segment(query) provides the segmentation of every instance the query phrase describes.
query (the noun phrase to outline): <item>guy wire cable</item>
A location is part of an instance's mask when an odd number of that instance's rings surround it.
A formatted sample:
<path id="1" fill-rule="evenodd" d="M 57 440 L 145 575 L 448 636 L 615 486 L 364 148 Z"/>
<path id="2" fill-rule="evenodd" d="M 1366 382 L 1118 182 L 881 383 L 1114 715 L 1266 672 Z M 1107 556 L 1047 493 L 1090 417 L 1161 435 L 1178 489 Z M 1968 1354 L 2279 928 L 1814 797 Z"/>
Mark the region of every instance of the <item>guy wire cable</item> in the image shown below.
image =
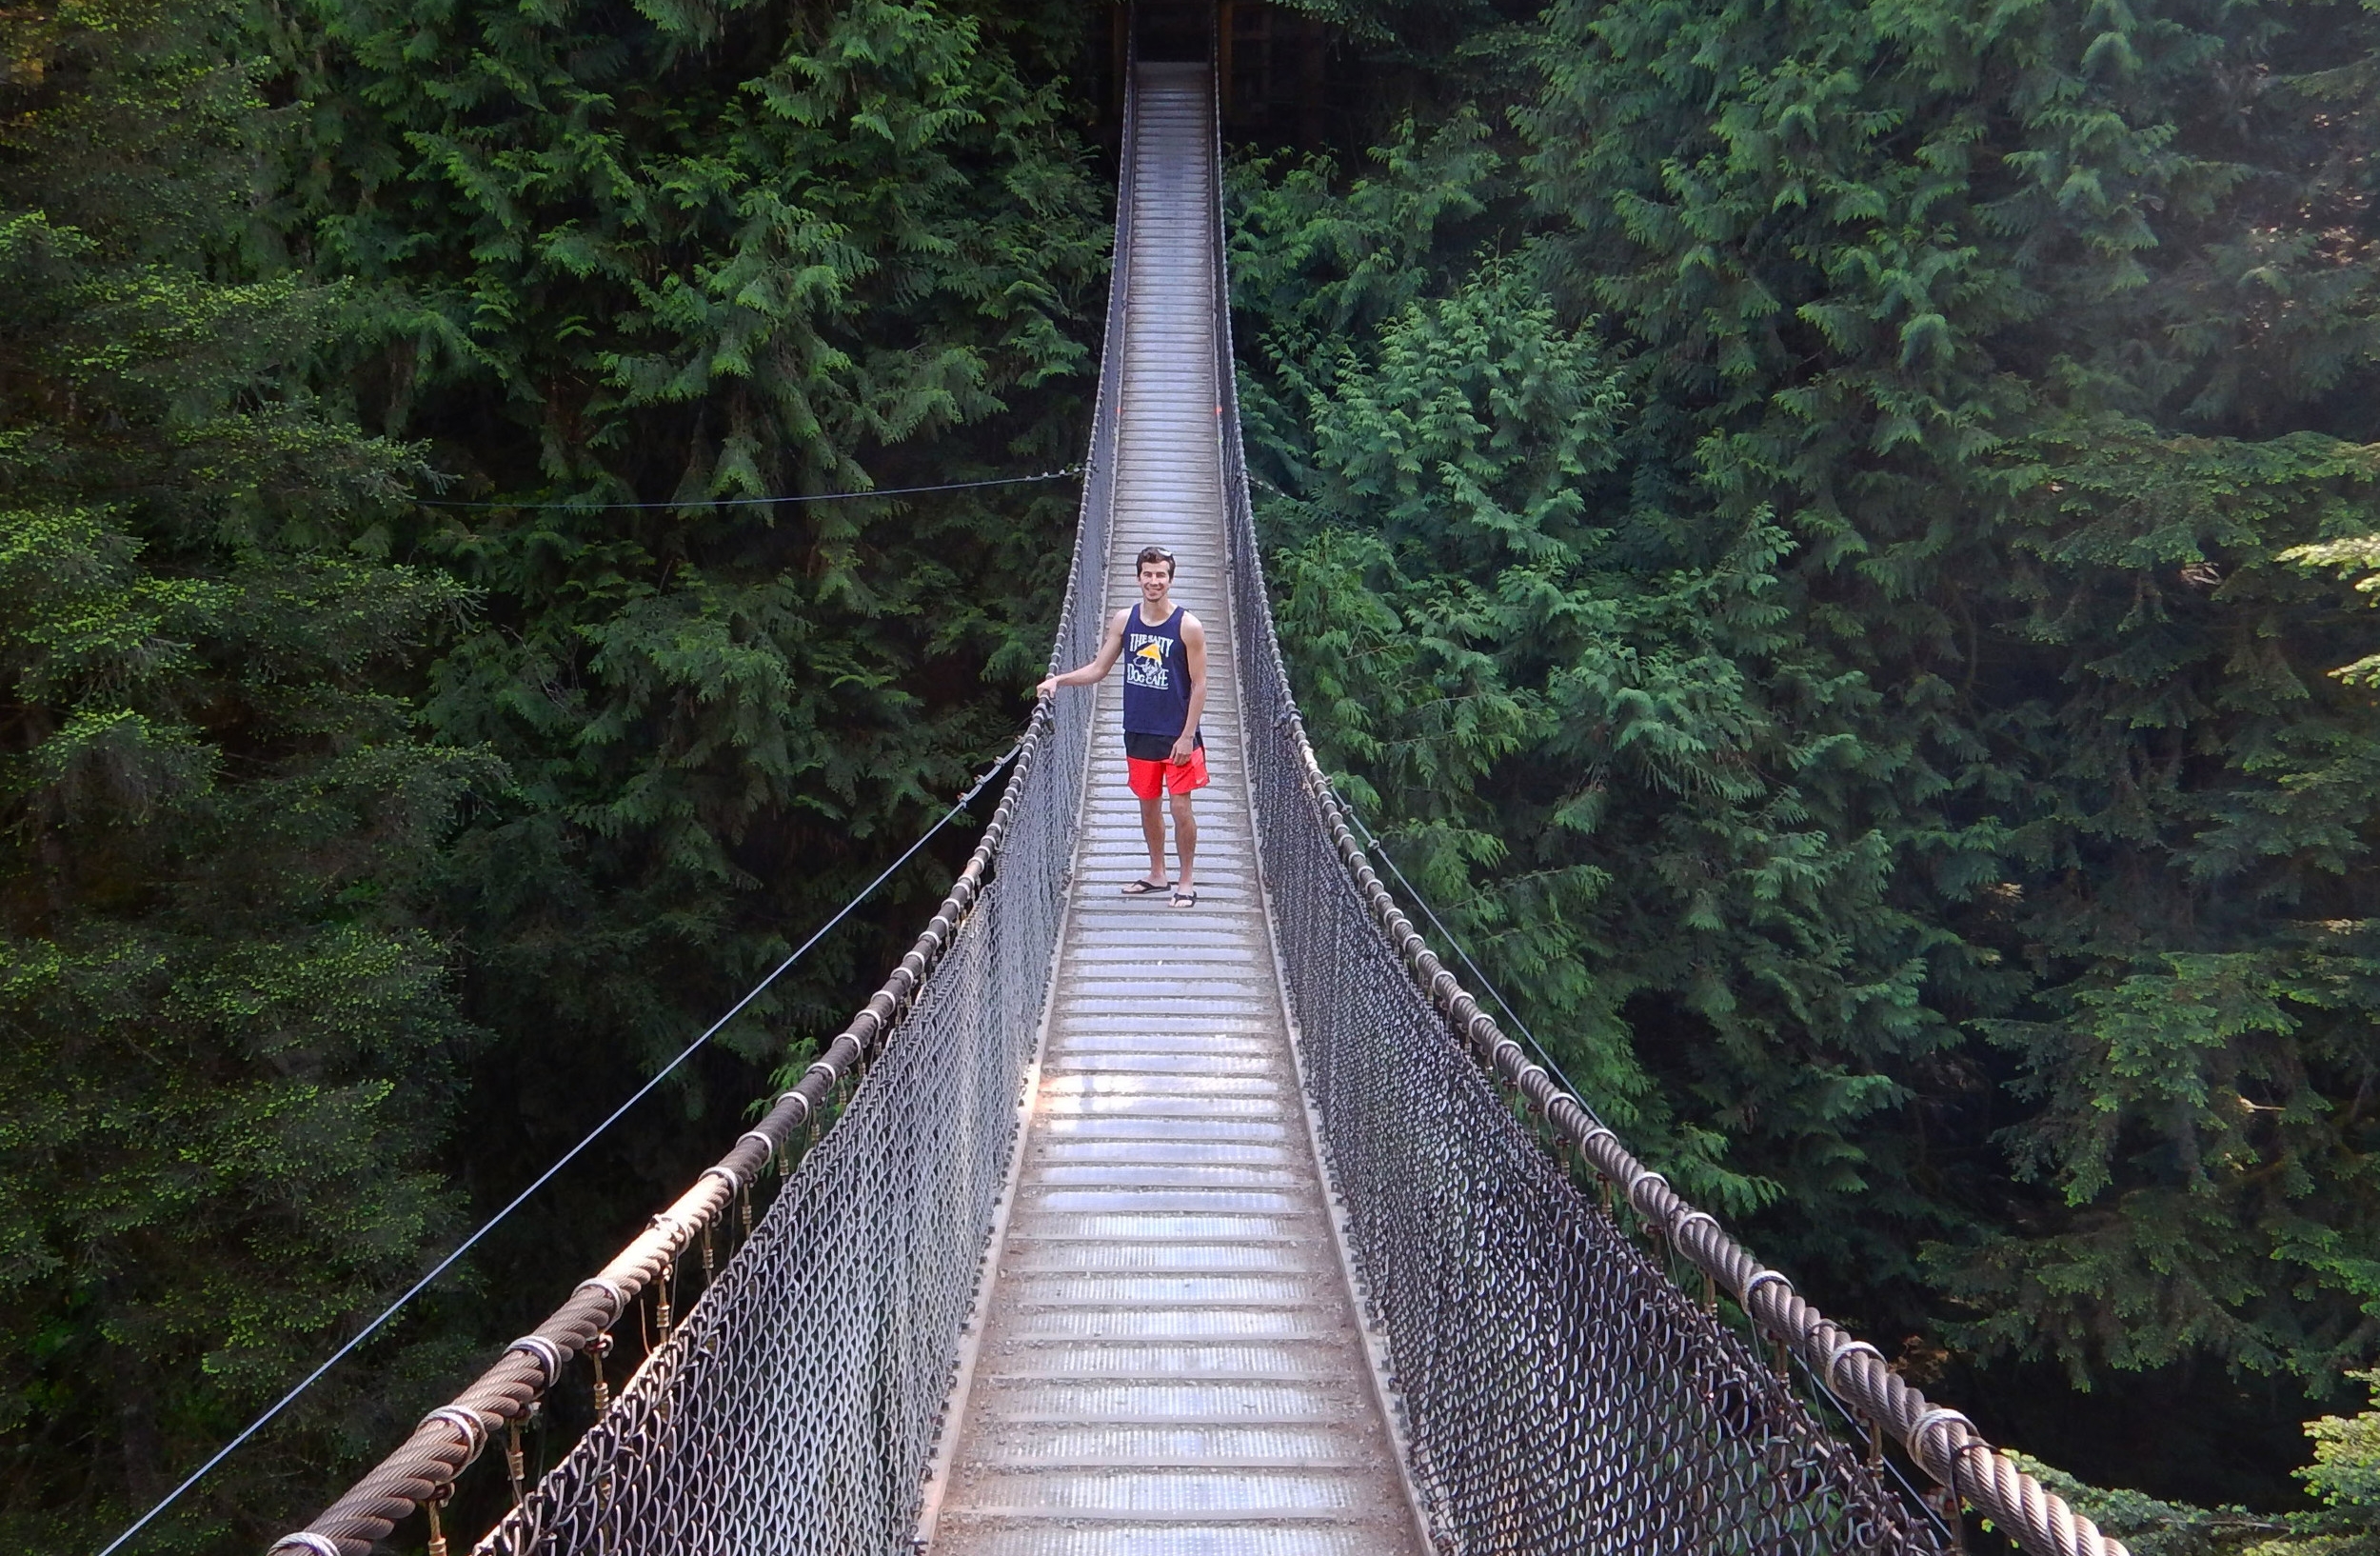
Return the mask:
<path id="1" fill-rule="evenodd" d="M 1424 896 L 1388 853 L 1383 843 L 1334 786 L 1333 792 L 1345 815 L 1364 836 L 1373 857 L 1378 859 L 1405 888 L 1408 895 L 1538 1056 L 1543 1067 L 1576 1098 L 1579 1098 L 1577 1088 L 1470 955 L 1463 944 L 1440 919 Z M 1910 1503 L 1936 1526 L 1948 1531 L 1948 1524 L 1888 1455 L 1884 1465 Z M 1857 1417 L 1798 1354 L 1794 1361 L 1842 1419 L 1854 1427 L 1860 1425 Z M 1579 1106 L 1593 1117 L 1581 1097 Z"/>
<path id="2" fill-rule="evenodd" d="M 1884 1468 L 1901 1487 L 1906 1501 L 1947 1536 L 1954 1534 L 1951 1525 L 1905 1473 L 1889 1453 L 1880 1458 Z M 1806 1360 L 1796 1353 L 1792 1361 L 1814 1388 L 1832 1407 L 1855 1437 L 1866 1426 Z"/>
<path id="3" fill-rule="evenodd" d="M 1074 465 L 1053 470 L 1025 475 L 900 488 L 759 497 L 710 497 L 661 502 L 623 502 L 596 499 L 552 502 L 454 500 L 416 497 L 402 499 L 413 506 L 460 509 L 598 512 L 630 510 L 664 510 L 746 507 L 767 507 L 881 498 L 1039 483 L 1063 479 L 1082 472 L 1083 466 Z"/>
<path id="4" fill-rule="evenodd" d="M 1385 846 L 1334 785 L 1332 792 L 1342 811 L 1364 836 L 1372 850 L 1404 887 L 1409 896 L 1538 1056 L 1541 1066 L 1558 1080 L 1596 1123 L 1601 1124 L 1558 1064 L 1475 961 L 1462 943 L 1439 918 L 1428 901 L 1386 851 Z"/>
<path id="5" fill-rule="evenodd" d="M 734 1005 L 577 1143 L 379 1314 L 139 1518 L 95 1554 L 111 1556 L 288 1406 L 431 1285 L 694 1054 L 855 910 L 970 805 L 1023 748 L 1025 736 L 1020 735 L 1005 752 L 975 779 L 950 808 L 865 887 L 745 993 Z"/>

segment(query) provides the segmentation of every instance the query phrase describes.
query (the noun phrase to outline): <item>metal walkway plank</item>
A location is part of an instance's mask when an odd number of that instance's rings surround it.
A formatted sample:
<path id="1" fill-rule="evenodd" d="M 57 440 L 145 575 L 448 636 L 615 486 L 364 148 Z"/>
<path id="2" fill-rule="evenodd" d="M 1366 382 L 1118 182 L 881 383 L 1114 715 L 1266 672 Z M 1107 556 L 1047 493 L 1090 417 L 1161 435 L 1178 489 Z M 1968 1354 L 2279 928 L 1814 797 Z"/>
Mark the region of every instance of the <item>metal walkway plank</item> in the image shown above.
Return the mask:
<path id="1" fill-rule="evenodd" d="M 1135 600 L 1133 556 L 1144 544 L 1165 544 L 1180 558 L 1177 596 L 1207 625 L 1210 684 L 1204 726 L 1214 784 L 1199 795 L 1198 908 L 1121 897 L 1146 864 L 1137 805 L 1123 789 L 1118 676 L 1099 688 L 1095 768 L 1072 880 L 1076 898 L 1004 1235 L 991 1261 L 982 1332 L 961 1391 L 949 1468 L 922 1526 L 937 1556 L 1399 1556 L 1423 1549 L 1339 1248 L 1305 1116 L 1256 880 L 1252 813 L 1240 758 L 1227 596 L 1212 326 L 1213 130 L 1204 67 L 1139 67 L 1135 171 L 1113 541 L 1107 570 L 1111 609 Z"/>

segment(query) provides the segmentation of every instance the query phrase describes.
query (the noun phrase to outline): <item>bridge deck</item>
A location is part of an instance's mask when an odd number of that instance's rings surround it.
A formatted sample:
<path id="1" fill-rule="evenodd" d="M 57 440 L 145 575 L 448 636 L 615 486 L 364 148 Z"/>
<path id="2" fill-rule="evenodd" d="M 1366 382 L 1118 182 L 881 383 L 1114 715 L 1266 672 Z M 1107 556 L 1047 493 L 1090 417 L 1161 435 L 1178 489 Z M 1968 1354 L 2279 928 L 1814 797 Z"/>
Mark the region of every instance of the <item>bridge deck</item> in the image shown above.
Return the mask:
<path id="1" fill-rule="evenodd" d="M 1132 556 L 1154 542 L 1180 556 L 1178 597 L 1208 626 L 1210 688 L 1204 721 L 1214 784 L 1199 796 L 1198 907 L 1118 894 L 1145 866 L 1136 806 L 1123 785 L 1119 674 L 1098 688 L 1101 729 L 1057 993 L 979 1344 L 955 1401 L 960 1437 L 927 1526 L 937 1556 L 1289 1556 L 1418 1550 L 1413 1515 L 1358 1321 L 1295 1071 L 1256 875 L 1225 589 L 1211 311 L 1212 130 L 1205 68 L 1142 64 L 1139 109 L 1110 606 L 1133 602 Z"/>

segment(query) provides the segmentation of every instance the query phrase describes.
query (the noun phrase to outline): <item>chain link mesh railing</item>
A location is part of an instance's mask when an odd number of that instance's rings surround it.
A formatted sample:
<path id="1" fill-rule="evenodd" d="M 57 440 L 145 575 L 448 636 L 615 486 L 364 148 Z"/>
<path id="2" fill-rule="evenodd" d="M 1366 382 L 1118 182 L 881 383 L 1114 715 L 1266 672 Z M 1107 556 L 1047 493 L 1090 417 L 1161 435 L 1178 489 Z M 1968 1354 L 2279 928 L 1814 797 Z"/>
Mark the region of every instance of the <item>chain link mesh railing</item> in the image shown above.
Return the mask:
<path id="1" fill-rule="evenodd" d="M 750 1243 L 561 1465 L 479 1547 L 487 1552 L 668 1551 L 720 1553 L 892 1551 L 906 1544 L 991 1216 L 1006 1175 L 1017 1099 L 1044 997 L 1072 824 L 1073 772 L 1055 761 L 1027 772 L 1000 870 L 835 1124 L 794 1170 Z"/>
<path id="2" fill-rule="evenodd" d="M 1370 1301 L 1386 1332 L 1415 1482 L 1442 1548 L 1456 1552 L 1935 1552 L 1942 1543 L 1705 1302 L 1701 1307 L 1624 1234 L 1610 1195 L 1854 1408 L 1891 1433 L 1922 1469 L 2040 1553 L 2123 1556 L 1949 1411 L 1931 1405 L 1638 1163 L 1499 1030 L 1422 944 L 1370 869 L 1310 753 L 1270 627 L 1238 430 L 1227 311 L 1218 294 L 1216 327 L 1233 605 L 1261 862 L 1302 1058 Z M 483 1552 L 893 1553 L 906 1548 L 1016 1128 L 1016 1104 L 1045 1002 L 1090 749 L 1090 699 L 1069 699 L 1037 711 L 998 809 L 953 892 L 900 968 L 793 1089 L 636 1243 L 280 1551 L 364 1556 L 417 1507 L 438 1508 L 463 1469 L 505 1432 L 515 1507 L 478 1546 Z M 1121 363 L 1103 364 L 1077 549 L 1054 667 L 1088 660 L 1100 635 Z M 616 1402 L 598 1381 L 596 1425 L 533 1486 L 523 1473 L 517 1428 L 573 1364 L 603 1379 L 613 1329 L 653 1337 Z M 673 1315 L 682 1258 L 713 1271 L 713 1236 L 741 1222 L 745 1243 L 682 1316 Z M 1539 1132 L 1576 1153 L 1609 1186 L 1599 1205 L 1539 1143 Z M 774 1204 L 752 1228 L 749 1193 L 771 1164 L 790 1163 Z M 1127 253 L 1134 203 L 1125 156 L 1116 253 Z M 1119 263 L 1107 319 L 1116 341 L 1128 302 Z"/>
<path id="3" fill-rule="evenodd" d="M 1335 1181 L 1350 1211 L 1352 1251 L 1387 1340 L 1418 1495 L 1440 1546 L 1452 1552 L 1934 1552 L 1958 1544 L 1958 1530 L 1917 1513 L 1848 1443 L 1827 1431 L 1790 1386 L 1789 1359 L 1801 1361 L 1825 1389 L 1894 1438 L 1945 1490 L 1953 1518 L 1970 1505 L 2030 1551 L 2057 1556 L 2124 1556 L 2124 1549 L 1991 1447 L 1960 1413 L 1934 1406 L 1891 1371 L 1875 1348 L 1833 1324 L 1641 1163 L 1501 1030 L 1429 949 L 1366 860 L 1308 743 L 1272 626 L 1240 431 L 1219 180 L 1214 312 L 1232 601 L 1260 865 L 1302 1062 Z M 1705 1276 L 1699 1305 L 1621 1230 L 1614 1192 L 1634 1222 Z M 1775 1372 L 1716 1311 L 1721 1289 L 1779 1347 Z M 1574 1152 L 1603 1186 L 1602 1202 L 1580 1191 L 1568 1166 Z"/>
<path id="4" fill-rule="evenodd" d="M 365 1556 L 418 1507 L 431 1510 L 431 1556 L 446 1556 L 435 1516 L 462 1471 L 503 1432 L 515 1506 L 477 1547 L 483 1552 L 844 1553 L 905 1549 L 1014 1137 L 1017 1103 L 1046 1000 L 1091 746 L 1090 700 L 1044 702 L 1016 749 L 1009 784 L 961 879 L 899 968 L 791 1091 L 644 1235 L 308 1526 L 277 1542 L 275 1552 Z M 1074 558 L 1051 668 L 1091 658 L 1102 625 L 1121 353 L 1103 360 Z M 523 1470 L 519 1428 L 572 1365 L 593 1367 L 597 1420 L 551 1473 L 530 1486 Z M 673 1324 L 681 1257 L 714 1270 L 714 1233 L 730 1234 L 741 1220 L 744 1243 Z M 653 1341 L 616 1401 L 603 1383 L 615 1327 Z M 749 1195 L 774 1164 L 785 1169 L 778 1196 L 754 1228 Z M 1118 208 L 1116 253 L 1127 252 L 1133 207 L 1127 158 Z M 1119 340 L 1127 298 L 1119 264 L 1107 310 L 1107 339 Z"/>

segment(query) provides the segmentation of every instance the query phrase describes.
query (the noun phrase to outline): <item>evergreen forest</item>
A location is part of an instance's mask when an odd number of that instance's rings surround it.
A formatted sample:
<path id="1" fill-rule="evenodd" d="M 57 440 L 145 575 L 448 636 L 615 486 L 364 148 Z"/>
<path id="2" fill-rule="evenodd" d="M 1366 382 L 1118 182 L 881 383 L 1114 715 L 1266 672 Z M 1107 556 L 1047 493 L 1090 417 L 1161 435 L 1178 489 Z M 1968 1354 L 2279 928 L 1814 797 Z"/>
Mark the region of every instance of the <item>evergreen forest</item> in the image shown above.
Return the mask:
<path id="1" fill-rule="evenodd" d="M 2380 8 L 2355 0 L 1301 0 L 1230 8 L 1290 45 L 1235 67 L 1228 222 L 1244 428 L 1282 640 L 1319 754 L 1390 857 L 1615 1128 L 1816 1299 L 2149 1556 L 2380 1554 Z M 1111 6 L 1022 0 L 0 0 L 0 1546 L 46 1556 L 96 1550 L 531 1180 L 929 826 L 1023 723 L 1062 593 L 1106 293 L 1116 144 Z M 884 974 L 973 843 L 950 832 L 627 1120 L 143 1537 L 155 1553 L 255 1550 L 327 1500 L 674 1196 Z"/>

